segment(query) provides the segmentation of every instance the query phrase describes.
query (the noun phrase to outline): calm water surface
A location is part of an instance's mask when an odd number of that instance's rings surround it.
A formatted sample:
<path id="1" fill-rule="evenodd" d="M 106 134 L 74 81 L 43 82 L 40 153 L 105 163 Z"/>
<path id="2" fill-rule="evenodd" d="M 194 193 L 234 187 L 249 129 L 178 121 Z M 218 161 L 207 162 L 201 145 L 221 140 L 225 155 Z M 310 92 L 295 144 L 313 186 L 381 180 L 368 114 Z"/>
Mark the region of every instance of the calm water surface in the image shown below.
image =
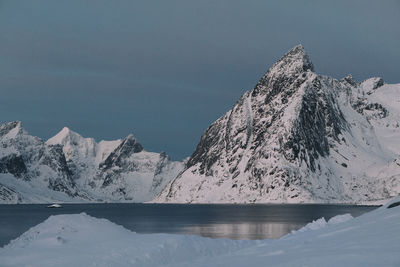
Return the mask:
<path id="1" fill-rule="evenodd" d="M 105 218 L 126 228 L 139 233 L 159 233 L 192 234 L 215 238 L 252 239 L 278 238 L 305 225 L 313 220 L 323 217 L 327 219 L 339 214 L 349 213 L 355 217 L 377 208 L 369 206 L 335 205 L 304 205 L 300 204 L 280 205 L 269 204 L 235 205 L 221 205 L 207 204 L 203 205 L 155 204 L 65 204 L 62 208 L 54 209 L 46 208 L 47 205 L 24 204 L 26 205 L 0 205 L 0 247 L 6 244 L 11 240 L 19 236 L 30 228 L 47 219 L 50 215 L 79 213 L 84 212 L 94 217 Z"/>

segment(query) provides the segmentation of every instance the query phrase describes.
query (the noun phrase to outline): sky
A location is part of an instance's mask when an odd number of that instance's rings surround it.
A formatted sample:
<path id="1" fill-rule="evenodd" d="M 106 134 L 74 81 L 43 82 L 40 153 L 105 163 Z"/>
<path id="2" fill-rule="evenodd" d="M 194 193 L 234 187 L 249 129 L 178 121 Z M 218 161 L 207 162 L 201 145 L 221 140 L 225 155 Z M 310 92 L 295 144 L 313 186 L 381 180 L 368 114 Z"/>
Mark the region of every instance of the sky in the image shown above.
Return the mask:
<path id="1" fill-rule="evenodd" d="M 205 129 L 233 106 L 241 95 L 252 88 L 273 63 L 292 47 L 302 43 L 314 64 L 316 72 L 339 78 L 351 73 L 358 82 L 378 75 L 388 83 L 400 83 L 400 1 L 341 0 L 329 1 L 312 0 L 248 1 L 231 0 L 175 1 L 72 0 L 66 1 L 38 0 L 0 1 L 0 123 L 19 120 L 28 132 L 45 140 L 54 135 L 66 126 L 86 137 L 94 137 L 97 141 L 123 138 L 132 132 L 146 150 L 156 152 L 165 151 L 176 161 L 191 155 Z"/>

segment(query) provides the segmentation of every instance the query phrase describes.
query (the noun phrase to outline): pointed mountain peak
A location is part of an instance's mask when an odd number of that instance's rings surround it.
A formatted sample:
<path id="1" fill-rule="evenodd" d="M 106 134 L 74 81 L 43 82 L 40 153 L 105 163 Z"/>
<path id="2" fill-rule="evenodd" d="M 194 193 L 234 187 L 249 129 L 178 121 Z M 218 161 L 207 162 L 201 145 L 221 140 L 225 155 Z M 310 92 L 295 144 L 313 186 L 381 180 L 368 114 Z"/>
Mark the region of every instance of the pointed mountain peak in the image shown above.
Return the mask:
<path id="1" fill-rule="evenodd" d="M 301 45 L 303 44 L 299 44 L 295 46 L 288 51 L 285 56 L 289 54 L 301 54 L 306 55 L 306 53 L 305 48 Z"/>
<path id="2" fill-rule="evenodd" d="M 71 131 L 70 128 L 66 127 L 62 127 L 64 128 L 60 131 L 68 132 Z"/>
<path id="3" fill-rule="evenodd" d="M 129 158 L 132 154 L 141 152 L 143 149 L 142 145 L 134 138 L 133 134 L 129 134 L 126 138 L 124 138 L 120 144 L 119 144 L 99 166 L 102 170 L 109 169 L 116 165 L 121 166 L 122 165 L 125 158 Z M 107 186 L 111 180 L 107 179 L 108 180 L 104 181 L 103 186 Z"/>
<path id="4" fill-rule="evenodd" d="M 125 139 L 130 140 L 136 140 L 136 139 L 132 133 L 128 135 Z"/>
<path id="5" fill-rule="evenodd" d="M 22 128 L 22 124 L 21 121 L 11 121 L 13 122 L 8 122 L 1 125 L 0 127 L 5 128 L 11 129 L 18 128 Z"/>
<path id="6" fill-rule="evenodd" d="M 314 71 L 314 67 L 304 48 L 301 44 L 299 44 L 287 52 L 281 59 L 276 62 L 270 70 L 290 72 L 294 72 L 293 71 L 297 72 L 308 71 L 306 70 Z"/>
<path id="7" fill-rule="evenodd" d="M 259 93 L 269 95 L 268 98 L 272 97 L 283 90 L 285 90 L 293 84 L 296 79 L 302 79 L 302 81 L 298 81 L 299 84 L 305 81 L 306 73 L 315 71 L 313 65 L 305 50 L 302 45 L 297 45 L 290 50 L 272 66 L 264 76 L 260 80 L 255 87 L 253 93 L 253 97 Z"/>
<path id="8" fill-rule="evenodd" d="M 68 127 L 64 127 L 57 135 L 64 136 L 70 135 L 72 132 Z"/>
<path id="9" fill-rule="evenodd" d="M 15 128 L 22 128 L 22 122 L 20 121 L 13 121 L 15 122 L 11 122 L 11 124 L 15 125 Z"/>
<path id="10" fill-rule="evenodd" d="M 131 151 L 134 153 L 141 152 L 143 149 L 142 145 L 140 144 L 134 136 L 133 134 L 129 134 L 122 142 L 120 146 L 121 148 L 122 149 L 126 151 Z"/>
<path id="11" fill-rule="evenodd" d="M 79 134 L 71 130 L 67 127 L 64 127 L 61 131 L 54 136 L 47 140 L 46 144 L 64 144 L 68 141 L 79 139 L 83 139 L 83 137 Z"/>
<path id="12" fill-rule="evenodd" d="M 8 122 L 1 125 L 0 126 L 0 136 L 4 136 L 6 135 L 10 138 L 14 138 L 19 134 L 28 133 L 22 128 L 22 124 L 21 121 L 15 121 L 11 122 Z"/>
<path id="13" fill-rule="evenodd" d="M 347 75 L 341 80 L 344 81 L 353 86 L 357 85 L 357 84 L 354 79 L 352 75 L 350 74 Z"/>

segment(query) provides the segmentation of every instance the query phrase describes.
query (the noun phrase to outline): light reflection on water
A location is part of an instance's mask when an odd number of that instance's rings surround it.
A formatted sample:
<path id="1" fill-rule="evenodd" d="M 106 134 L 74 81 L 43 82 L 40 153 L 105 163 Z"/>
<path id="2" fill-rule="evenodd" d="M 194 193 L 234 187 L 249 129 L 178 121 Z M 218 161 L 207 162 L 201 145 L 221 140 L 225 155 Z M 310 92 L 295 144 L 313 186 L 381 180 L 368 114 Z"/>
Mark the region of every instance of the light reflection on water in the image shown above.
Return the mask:
<path id="1" fill-rule="evenodd" d="M 284 223 L 233 223 L 229 224 L 210 224 L 195 226 L 186 226 L 181 229 L 180 233 L 185 234 L 191 234 L 200 235 L 205 237 L 218 238 L 226 238 L 238 240 L 247 239 L 267 239 L 265 238 L 275 239 L 279 238 L 294 230 L 301 228 L 304 224 Z"/>
<path id="2" fill-rule="evenodd" d="M 0 205 L 0 246 L 7 244 L 10 240 L 19 236 L 30 228 L 42 222 L 51 215 L 79 213 L 84 212 L 94 217 L 105 218 L 126 228 L 139 233 L 158 233 L 191 234 L 215 238 L 248 239 L 278 238 L 299 228 L 312 221 L 322 217 L 328 219 L 338 214 L 351 213 L 354 217 L 377 207 L 341 205 L 264 205 L 260 204 L 246 205 L 215 205 L 211 204 L 203 205 L 149 204 L 65 204 L 61 209 L 49 209 L 44 205 Z"/>

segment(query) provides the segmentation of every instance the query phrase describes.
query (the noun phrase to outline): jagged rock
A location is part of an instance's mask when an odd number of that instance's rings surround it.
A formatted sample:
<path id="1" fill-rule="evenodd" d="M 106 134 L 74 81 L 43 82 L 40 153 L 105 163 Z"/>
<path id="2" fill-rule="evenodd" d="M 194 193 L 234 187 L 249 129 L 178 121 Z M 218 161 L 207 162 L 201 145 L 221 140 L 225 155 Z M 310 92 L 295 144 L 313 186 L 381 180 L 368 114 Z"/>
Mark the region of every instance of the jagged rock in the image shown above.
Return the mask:
<path id="1" fill-rule="evenodd" d="M 0 183 L 0 203 L 5 204 L 14 204 L 18 203 L 20 199 L 17 192 L 5 186 Z"/>
<path id="2" fill-rule="evenodd" d="M 14 175 L 16 177 L 20 178 L 25 174 L 27 173 L 27 169 L 21 155 L 14 154 L 10 154 L 0 159 L 0 173 L 10 173 Z"/>
<path id="3" fill-rule="evenodd" d="M 105 171 L 115 168 L 127 170 L 132 171 L 137 171 L 137 166 L 130 162 L 126 163 L 125 159 L 129 157 L 134 153 L 138 153 L 144 150 L 143 148 L 132 135 L 128 135 L 114 151 L 108 156 L 104 162 L 100 164 L 100 170 Z"/>

